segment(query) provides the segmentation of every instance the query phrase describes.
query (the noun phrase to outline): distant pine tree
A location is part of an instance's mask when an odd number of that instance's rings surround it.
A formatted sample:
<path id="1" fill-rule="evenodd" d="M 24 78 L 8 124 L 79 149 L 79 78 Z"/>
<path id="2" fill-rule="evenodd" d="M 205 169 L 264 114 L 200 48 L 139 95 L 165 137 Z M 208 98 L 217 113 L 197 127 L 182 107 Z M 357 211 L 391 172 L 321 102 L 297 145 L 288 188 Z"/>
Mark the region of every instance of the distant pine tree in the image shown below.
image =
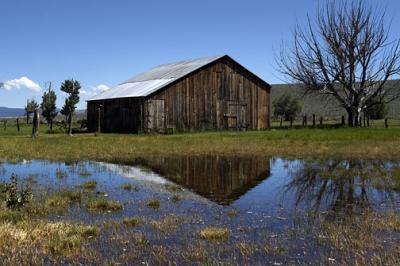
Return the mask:
<path id="1" fill-rule="evenodd" d="M 56 110 L 56 101 L 57 97 L 55 92 L 51 87 L 51 82 L 48 89 L 48 91 L 43 93 L 41 107 L 42 111 L 42 115 L 46 120 L 49 125 L 51 132 L 53 127 L 53 122 L 58 113 Z"/>
<path id="2" fill-rule="evenodd" d="M 72 135 L 72 118 L 74 114 L 76 109 L 76 105 L 78 104 L 80 99 L 79 94 L 81 87 L 80 83 L 77 81 L 72 79 L 70 80 L 65 80 L 62 84 L 60 90 L 68 94 L 68 96 L 65 100 L 64 106 L 63 106 L 61 110 L 61 114 L 65 115 L 67 119 L 68 131 L 69 135 Z"/>
<path id="3" fill-rule="evenodd" d="M 29 124 L 30 114 L 35 113 L 33 112 L 39 108 L 39 104 L 37 103 L 35 99 L 32 98 L 30 101 L 28 98 L 27 103 L 24 109 L 25 109 L 25 111 L 27 119 L 27 124 Z"/>

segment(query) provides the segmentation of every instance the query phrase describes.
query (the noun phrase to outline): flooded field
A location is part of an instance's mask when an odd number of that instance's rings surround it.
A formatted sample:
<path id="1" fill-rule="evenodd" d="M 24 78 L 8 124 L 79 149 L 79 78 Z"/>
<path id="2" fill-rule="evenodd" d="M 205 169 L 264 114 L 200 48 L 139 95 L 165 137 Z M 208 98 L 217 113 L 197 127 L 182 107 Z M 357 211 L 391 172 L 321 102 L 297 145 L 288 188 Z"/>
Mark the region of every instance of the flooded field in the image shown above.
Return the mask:
<path id="1" fill-rule="evenodd" d="M 212 156 L 187 156 L 183 157 L 134 158 L 129 166 L 98 162 L 58 163 L 43 161 L 30 161 L 0 164 L 1 198 L 3 202 L 0 212 L 0 259 L 4 264 L 19 262 L 33 264 L 73 263 L 117 265 L 122 264 L 241 264 L 261 265 L 314 264 L 399 264 L 400 258 L 400 161 L 358 160 L 317 160 L 313 159 L 291 160 L 280 158 Z"/>

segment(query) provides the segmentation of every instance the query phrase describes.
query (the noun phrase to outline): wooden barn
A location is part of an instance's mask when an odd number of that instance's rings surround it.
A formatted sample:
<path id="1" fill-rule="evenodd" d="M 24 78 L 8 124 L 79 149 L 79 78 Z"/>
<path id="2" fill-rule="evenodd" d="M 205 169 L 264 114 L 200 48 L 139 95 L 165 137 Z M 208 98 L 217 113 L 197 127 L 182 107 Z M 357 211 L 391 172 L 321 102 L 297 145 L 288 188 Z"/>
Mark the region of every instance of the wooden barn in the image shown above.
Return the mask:
<path id="1" fill-rule="evenodd" d="M 103 132 L 125 132 L 129 133 L 148 132 L 154 132 L 163 133 L 177 131 L 222 130 L 257 130 L 268 129 L 270 125 L 270 85 L 228 56 L 224 55 L 161 65 L 134 77 L 88 100 L 87 107 L 88 130 L 93 132 L 99 129 Z"/>

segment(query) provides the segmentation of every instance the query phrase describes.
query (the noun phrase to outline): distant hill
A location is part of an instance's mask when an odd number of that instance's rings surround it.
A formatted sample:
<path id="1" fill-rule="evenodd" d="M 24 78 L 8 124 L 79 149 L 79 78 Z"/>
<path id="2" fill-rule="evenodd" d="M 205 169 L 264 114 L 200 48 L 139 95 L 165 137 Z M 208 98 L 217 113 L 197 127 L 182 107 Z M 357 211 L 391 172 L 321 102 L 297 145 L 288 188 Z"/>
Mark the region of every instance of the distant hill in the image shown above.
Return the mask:
<path id="1" fill-rule="evenodd" d="M 24 117 L 25 115 L 25 110 L 22 108 L 16 108 L 0 107 L 0 118 L 5 118 Z M 86 109 L 78 109 L 80 110 L 76 110 L 76 116 L 80 119 L 85 118 L 86 116 Z M 57 110 L 58 112 L 61 110 Z"/>
<path id="2" fill-rule="evenodd" d="M 302 113 L 309 115 L 316 114 L 317 116 L 334 117 L 339 117 L 346 114 L 345 110 L 338 105 L 335 99 L 331 96 L 324 95 L 312 96 L 308 95 L 304 97 L 304 92 L 299 85 L 293 84 L 276 84 L 272 85 L 271 94 L 271 114 L 273 114 L 273 109 L 272 102 L 277 98 L 284 94 L 288 94 L 299 99 L 301 103 L 302 107 Z M 388 117 L 395 118 L 400 118 L 400 99 L 398 99 L 389 104 L 389 110 Z M 387 86 L 396 86 L 396 89 L 400 90 L 400 80 L 391 80 L 393 81 L 388 81 Z"/>
<path id="3" fill-rule="evenodd" d="M 0 107 L 0 118 L 13 117 L 20 117 L 25 115 L 25 110 L 22 108 L 16 108 Z"/>

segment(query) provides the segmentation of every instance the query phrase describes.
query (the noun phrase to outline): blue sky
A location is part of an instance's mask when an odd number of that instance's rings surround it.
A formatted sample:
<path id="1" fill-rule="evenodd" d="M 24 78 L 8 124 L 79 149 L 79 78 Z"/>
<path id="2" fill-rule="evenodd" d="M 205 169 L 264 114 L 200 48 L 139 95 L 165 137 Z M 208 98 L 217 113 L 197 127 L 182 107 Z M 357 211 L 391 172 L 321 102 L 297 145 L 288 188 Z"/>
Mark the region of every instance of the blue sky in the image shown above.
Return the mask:
<path id="1" fill-rule="evenodd" d="M 115 85 L 158 64 L 213 55 L 228 54 L 255 73 L 270 83 L 281 83 L 281 78 L 275 68 L 274 55 L 280 48 L 282 42 L 290 41 L 291 33 L 296 23 L 304 24 L 307 13 L 313 16 L 319 1 L 315 0 L 246 1 L 226 0 L 135 1 L 125 0 L 0 0 L 0 81 L 4 82 L 7 86 L 0 89 L 0 106 L 21 107 L 26 103 L 26 99 L 33 97 L 40 101 L 46 82 L 51 81 L 58 94 L 58 106 L 63 104 L 63 95 L 58 91 L 62 81 L 71 78 L 79 80 L 84 88 L 79 108 L 86 108 L 85 99 L 102 90 Z M 391 35 L 394 39 L 400 37 L 400 18 L 395 16 L 400 8 L 400 0 L 368 0 L 373 6 L 378 2 L 387 9 L 387 18 L 392 21 Z"/>

